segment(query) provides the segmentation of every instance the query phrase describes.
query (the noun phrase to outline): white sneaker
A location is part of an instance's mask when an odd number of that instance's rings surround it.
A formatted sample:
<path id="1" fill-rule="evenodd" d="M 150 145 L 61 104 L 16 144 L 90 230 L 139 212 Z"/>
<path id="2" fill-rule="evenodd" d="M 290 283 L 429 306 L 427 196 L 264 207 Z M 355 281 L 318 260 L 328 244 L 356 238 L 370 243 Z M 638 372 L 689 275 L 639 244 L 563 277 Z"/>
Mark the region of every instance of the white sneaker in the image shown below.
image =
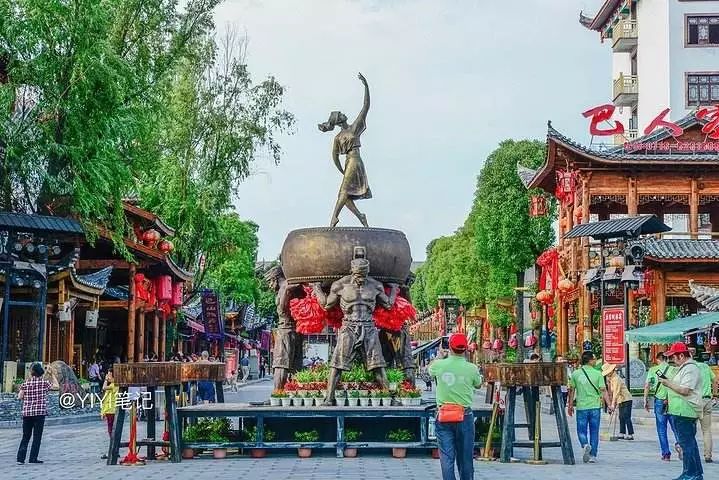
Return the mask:
<path id="1" fill-rule="evenodd" d="M 597 461 L 596 457 L 591 456 L 588 461 L 588 463 L 597 463 Z"/>
<path id="2" fill-rule="evenodd" d="M 591 456 L 591 446 L 586 444 L 583 448 L 583 461 L 584 463 L 588 463 L 592 457 Z"/>

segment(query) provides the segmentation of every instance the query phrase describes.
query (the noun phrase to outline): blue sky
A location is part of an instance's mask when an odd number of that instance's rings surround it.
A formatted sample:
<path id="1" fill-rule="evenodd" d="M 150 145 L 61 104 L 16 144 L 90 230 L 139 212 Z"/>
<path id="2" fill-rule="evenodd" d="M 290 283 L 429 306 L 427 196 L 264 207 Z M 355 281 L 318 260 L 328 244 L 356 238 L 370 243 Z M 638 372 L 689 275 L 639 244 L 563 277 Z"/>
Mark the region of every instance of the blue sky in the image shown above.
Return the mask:
<path id="1" fill-rule="evenodd" d="M 341 178 L 330 159 L 331 133 L 320 133 L 316 124 L 326 120 L 330 111 L 340 109 L 353 119 L 362 105 L 362 87 L 356 76 L 359 70 L 369 79 L 372 101 L 361 149 L 374 199 L 357 202 L 360 209 L 366 213 L 371 226 L 401 229 L 408 235 L 414 260 L 424 260 L 426 243 L 439 236 L 451 234 L 463 222 L 471 206 L 477 176 L 487 155 L 505 138 L 545 138 L 547 120 L 564 133 L 583 142 L 589 141 L 588 124 L 581 114 L 586 108 L 611 101 L 611 47 L 578 23 L 579 11 L 594 15 L 602 0 L 229 0 L 217 11 L 218 28 L 231 24 L 245 31 L 249 40 L 247 62 L 257 80 L 271 73 L 286 87 L 285 107 L 296 115 L 295 134 L 280 138 L 284 153 L 280 166 L 274 166 L 268 155 L 258 159 L 253 175 L 240 186 L 236 206 L 241 215 L 260 224 L 260 259 L 276 259 L 287 233 L 294 228 L 328 225 Z M 358 222 L 345 211 L 339 225 L 354 225 Z"/>

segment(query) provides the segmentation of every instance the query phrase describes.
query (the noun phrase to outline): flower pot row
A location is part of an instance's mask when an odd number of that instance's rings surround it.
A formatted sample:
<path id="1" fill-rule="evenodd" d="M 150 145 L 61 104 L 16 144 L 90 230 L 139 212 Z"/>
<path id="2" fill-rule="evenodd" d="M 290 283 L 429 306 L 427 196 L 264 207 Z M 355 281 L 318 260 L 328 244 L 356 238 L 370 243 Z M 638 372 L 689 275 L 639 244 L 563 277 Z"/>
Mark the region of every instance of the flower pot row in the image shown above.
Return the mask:
<path id="1" fill-rule="evenodd" d="M 393 398 L 390 396 L 374 397 L 364 396 L 353 396 L 351 395 L 347 397 L 337 396 L 336 403 L 337 406 L 362 407 L 374 406 L 375 407 L 388 407 L 393 405 Z M 295 407 L 310 407 L 323 405 L 324 397 L 313 396 L 309 397 L 301 397 L 296 396 L 292 397 L 270 397 L 270 406 Z M 396 402 L 404 406 L 419 406 L 421 403 L 421 397 L 395 397 Z"/>

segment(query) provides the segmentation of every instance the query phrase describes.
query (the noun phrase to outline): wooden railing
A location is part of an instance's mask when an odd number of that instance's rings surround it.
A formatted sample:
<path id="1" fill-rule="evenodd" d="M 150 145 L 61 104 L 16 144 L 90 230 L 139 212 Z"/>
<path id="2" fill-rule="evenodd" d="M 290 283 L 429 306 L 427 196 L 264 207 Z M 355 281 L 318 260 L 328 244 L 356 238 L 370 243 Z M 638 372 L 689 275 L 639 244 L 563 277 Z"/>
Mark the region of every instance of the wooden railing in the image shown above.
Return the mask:
<path id="1" fill-rule="evenodd" d="M 638 77 L 635 75 L 630 75 L 620 74 L 619 78 L 614 81 L 614 86 L 613 90 L 614 94 L 614 100 L 618 97 L 623 94 L 638 94 Z"/>
<path id="2" fill-rule="evenodd" d="M 613 28 L 612 33 L 612 38 L 615 45 L 619 40 L 626 39 L 634 39 L 638 38 L 637 20 L 623 19 L 618 22 Z"/>

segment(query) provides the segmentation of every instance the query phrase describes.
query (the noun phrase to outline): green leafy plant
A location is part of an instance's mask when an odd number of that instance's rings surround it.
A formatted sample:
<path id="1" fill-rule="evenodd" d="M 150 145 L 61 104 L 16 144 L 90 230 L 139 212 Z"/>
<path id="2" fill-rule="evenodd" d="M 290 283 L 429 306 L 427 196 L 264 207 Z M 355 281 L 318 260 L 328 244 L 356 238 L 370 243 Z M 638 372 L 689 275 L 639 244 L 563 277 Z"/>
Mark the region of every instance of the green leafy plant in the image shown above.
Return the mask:
<path id="1" fill-rule="evenodd" d="M 358 440 L 362 434 L 362 432 L 356 429 L 353 429 L 349 428 L 345 430 L 345 441 L 350 442 L 354 442 Z"/>
<path id="2" fill-rule="evenodd" d="M 678 307 L 674 306 L 668 306 L 670 307 L 666 307 L 665 316 L 665 321 L 671 321 L 679 317 L 681 313 L 681 311 Z"/>
<path id="3" fill-rule="evenodd" d="M 401 383 L 404 379 L 404 374 L 401 370 L 397 369 L 387 369 L 386 373 L 387 379 L 389 383 L 397 383 L 397 384 Z"/>
<path id="4" fill-rule="evenodd" d="M 199 437 L 203 434 L 196 424 L 194 425 L 190 425 L 184 429 L 183 434 L 183 440 L 187 442 L 196 442 L 204 439 Z"/>
<path id="5" fill-rule="evenodd" d="M 360 396 L 360 392 L 357 390 L 350 390 L 348 394 L 349 398 L 359 398 Z"/>
<path id="6" fill-rule="evenodd" d="M 319 433 L 315 429 L 310 431 L 295 431 L 293 435 L 296 442 L 303 443 L 311 443 L 319 441 Z"/>
<path id="7" fill-rule="evenodd" d="M 244 432 L 244 437 L 246 441 L 251 442 L 256 441 L 257 430 L 256 426 L 248 427 Z M 269 442 L 273 442 L 276 438 L 276 434 L 273 430 L 263 429 L 263 436 L 262 441 Z"/>
<path id="8" fill-rule="evenodd" d="M 298 372 L 294 375 L 294 379 L 297 383 L 302 384 L 307 384 L 315 381 L 315 376 L 313 372 L 309 369 L 305 369 Z"/>
<path id="9" fill-rule="evenodd" d="M 404 429 L 395 429 L 388 432 L 386 439 L 391 442 L 411 442 L 414 438 L 414 434 L 410 430 Z"/>
<path id="10" fill-rule="evenodd" d="M 271 392 L 271 397 L 274 398 L 288 398 L 289 396 L 289 394 L 283 390 L 279 389 L 277 390 L 273 390 L 272 394 Z"/>

